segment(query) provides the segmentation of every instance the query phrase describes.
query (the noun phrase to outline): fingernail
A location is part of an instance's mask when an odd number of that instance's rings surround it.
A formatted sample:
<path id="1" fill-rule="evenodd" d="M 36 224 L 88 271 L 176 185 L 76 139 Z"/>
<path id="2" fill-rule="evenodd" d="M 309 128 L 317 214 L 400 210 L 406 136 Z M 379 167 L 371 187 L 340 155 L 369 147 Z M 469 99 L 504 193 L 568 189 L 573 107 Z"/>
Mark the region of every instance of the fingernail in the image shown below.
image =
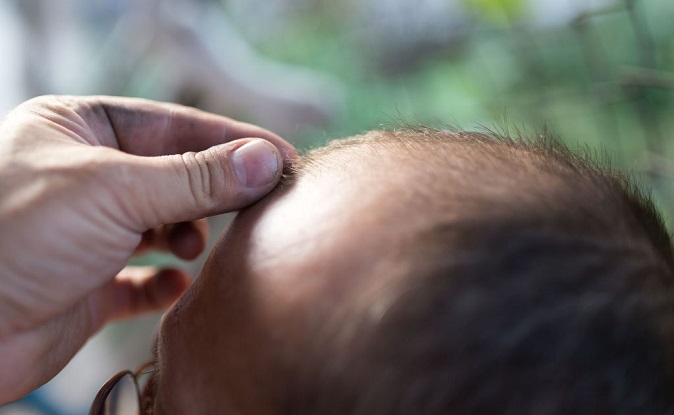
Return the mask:
<path id="1" fill-rule="evenodd" d="M 232 160 L 239 183 L 243 186 L 249 188 L 253 188 L 266 185 L 274 181 L 278 174 L 279 170 L 279 163 L 277 151 L 272 144 L 264 140 L 259 139 L 248 143 L 235 150 L 232 156 Z"/>

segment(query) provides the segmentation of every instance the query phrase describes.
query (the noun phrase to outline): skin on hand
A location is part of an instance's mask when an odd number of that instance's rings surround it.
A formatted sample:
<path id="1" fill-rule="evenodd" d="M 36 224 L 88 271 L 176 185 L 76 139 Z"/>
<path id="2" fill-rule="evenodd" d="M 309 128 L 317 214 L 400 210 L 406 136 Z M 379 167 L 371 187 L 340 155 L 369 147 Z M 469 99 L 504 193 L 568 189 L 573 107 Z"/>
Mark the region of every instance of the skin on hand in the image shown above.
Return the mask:
<path id="1" fill-rule="evenodd" d="M 0 373 L 0 404 L 16 399 L 49 381 L 105 322 L 167 307 L 188 287 L 189 276 L 179 270 L 132 269 L 124 267 L 131 256 L 153 248 L 168 251 L 184 259 L 193 259 L 204 249 L 207 226 L 201 217 L 236 210 L 255 202 L 276 187 L 284 164 L 295 157 L 295 150 L 281 138 L 261 128 L 186 107 L 137 99 L 106 97 L 49 97 L 35 98 L 14 109 L 0 123 L 0 245 Z"/>

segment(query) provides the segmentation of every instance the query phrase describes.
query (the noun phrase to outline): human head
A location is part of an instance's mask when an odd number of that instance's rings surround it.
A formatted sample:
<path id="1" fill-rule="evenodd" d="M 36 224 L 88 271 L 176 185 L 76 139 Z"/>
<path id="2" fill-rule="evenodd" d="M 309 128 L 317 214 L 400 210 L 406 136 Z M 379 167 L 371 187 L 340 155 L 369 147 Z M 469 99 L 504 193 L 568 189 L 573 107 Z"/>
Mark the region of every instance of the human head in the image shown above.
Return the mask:
<path id="1" fill-rule="evenodd" d="M 674 408 L 671 391 L 674 310 L 671 291 L 673 262 L 669 237 L 651 203 L 623 175 L 603 169 L 549 141 L 514 140 L 489 134 L 447 132 L 423 128 L 389 132 L 380 131 L 333 143 L 306 155 L 273 194 L 240 214 L 212 252 L 199 278 L 165 318 L 158 345 L 159 365 L 157 407 L 167 413 L 298 414 L 475 414 L 660 413 Z"/>

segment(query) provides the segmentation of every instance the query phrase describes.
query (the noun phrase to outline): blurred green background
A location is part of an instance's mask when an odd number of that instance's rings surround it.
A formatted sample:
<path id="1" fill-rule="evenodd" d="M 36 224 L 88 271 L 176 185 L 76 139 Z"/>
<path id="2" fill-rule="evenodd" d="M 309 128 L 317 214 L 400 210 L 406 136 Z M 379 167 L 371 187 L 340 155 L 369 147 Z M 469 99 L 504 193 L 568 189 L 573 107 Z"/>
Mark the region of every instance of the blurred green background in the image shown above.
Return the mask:
<path id="1" fill-rule="evenodd" d="M 674 75 L 674 3 L 670 0 L 281 0 L 91 0 L 8 0 L 1 9 L 13 9 L 15 16 L 5 17 L 0 53 L 4 62 L 18 62 L 0 69 L 0 88 L 21 90 L 0 104 L 5 111 L 27 97 L 47 93 L 130 95 L 185 103 L 261 125 L 278 132 L 303 149 L 323 143 L 329 138 L 343 137 L 402 121 L 474 129 L 483 126 L 534 132 L 546 128 L 573 146 L 577 143 L 609 150 L 618 166 L 641 172 L 668 218 L 674 216 L 674 201 L 668 180 L 674 167 L 670 164 Z"/>
<path id="2" fill-rule="evenodd" d="M 311 67 L 332 75 L 345 85 L 345 104 L 342 114 L 320 128 L 304 130 L 297 140 L 302 146 L 321 143 L 328 137 L 342 137 L 393 123 L 400 119 L 434 125 L 446 123 L 467 130 L 483 126 L 535 132 L 546 128 L 573 147 L 579 144 L 608 151 L 617 166 L 636 170 L 654 194 L 670 223 L 674 213 L 671 179 L 674 167 L 671 162 L 674 125 L 674 2 L 666 0 L 632 0 L 608 2 L 594 8 L 590 2 L 580 2 L 563 16 L 534 19 L 532 9 L 555 9 L 552 5 L 563 1 L 539 1 L 536 7 L 523 0 L 462 0 L 456 27 L 446 27 L 447 32 L 429 40 L 421 36 L 414 42 L 396 47 L 379 43 L 368 32 L 382 26 L 381 22 L 360 20 L 358 26 L 353 23 L 353 5 L 348 2 L 317 1 L 311 6 L 289 13 L 287 24 L 278 27 L 273 36 L 255 37 L 256 26 L 241 24 L 240 31 L 248 33 L 259 52 L 276 60 Z"/>
<path id="3" fill-rule="evenodd" d="M 179 102 L 255 123 L 279 133 L 301 148 L 315 147 L 333 139 L 405 122 L 474 130 L 488 127 L 513 133 L 535 134 L 545 129 L 573 147 L 579 145 L 612 155 L 615 166 L 636 171 L 638 178 L 651 190 L 671 229 L 674 213 L 674 1 L 666 0 L 277 0 L 7 0 L 0 5 L 0 91 L 0 111 L 6 111 L 29 97 L 42 94 L 101 94 L 124 95 Z M 110 327 L 54 382 L 25 401 L 46 414 L 83 414 L 97 389 L 114 371 L 134 365 L 140 358 L 134 352 L 146 353 L 156 318 L 136 325 Z M 2 415 L 24 413 L 15 407 L 0 409 Z M 156 256 L 145 259 L 145 263 L 164 262 L 171 259 Z"/>

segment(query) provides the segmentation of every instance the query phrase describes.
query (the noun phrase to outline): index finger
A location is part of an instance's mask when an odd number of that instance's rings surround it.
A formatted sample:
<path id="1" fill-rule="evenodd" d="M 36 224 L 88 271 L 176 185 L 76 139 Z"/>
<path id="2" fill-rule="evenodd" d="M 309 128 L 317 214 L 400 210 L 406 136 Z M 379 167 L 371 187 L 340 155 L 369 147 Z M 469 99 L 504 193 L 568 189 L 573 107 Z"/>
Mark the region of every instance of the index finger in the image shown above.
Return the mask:
<path id="1" fill-rule="evenodd" d="M 164 103 L 138 98 L 99 96 L 90 97 L 56 97 L 57 99 L 70 100 L 68 106 L 74 109 L 95 135 L 100 144 L 117 148 L 125 152 L 142 156 L 156 156 L 200 151 L 219 144 L 242 138 L 264 138 L 276 146 L 285 160 L 292 160 L 297 154 L 293 146 L 277 135 L 260 127 L 178 104 Z"/>

